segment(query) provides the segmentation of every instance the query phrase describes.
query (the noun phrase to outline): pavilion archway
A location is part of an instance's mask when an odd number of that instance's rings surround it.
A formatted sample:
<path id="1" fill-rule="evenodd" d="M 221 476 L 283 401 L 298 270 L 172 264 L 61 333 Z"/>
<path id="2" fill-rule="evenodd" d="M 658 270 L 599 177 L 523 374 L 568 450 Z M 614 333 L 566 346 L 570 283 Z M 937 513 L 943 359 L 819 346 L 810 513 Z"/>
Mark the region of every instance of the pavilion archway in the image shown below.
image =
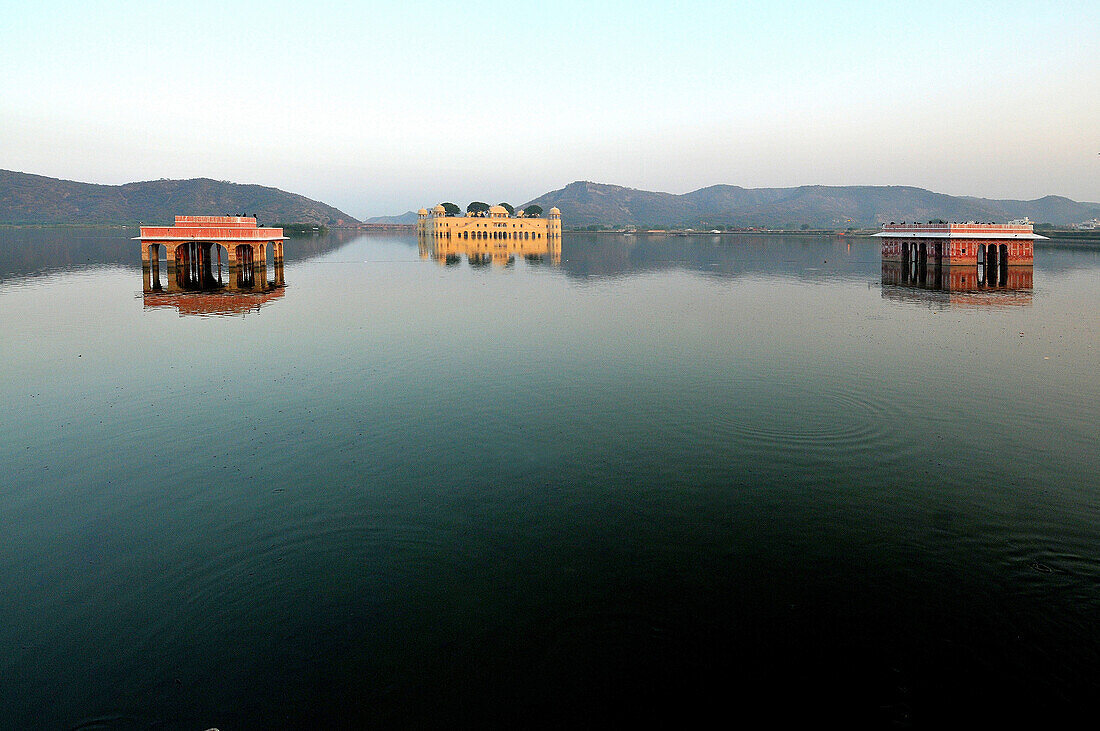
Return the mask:
<path id="1" fill-rule="evenodd" d="M 141 241 L 144 282 L 143 290 L 152 291 L 160 288 L 160 256 L 163 249 L 168 271 L 167 290 L 199 290 L 223 287 L 267 290 L 271 284 L 282 286 L 283 247 L 285 239 L 281 228 L 259 228 L 254 217 L 236 216 L 176 216 L 174 224 L 167 226 L 141 226 L 140 236 L 134 239 Z M 274 283 L 268 277 L 268 252 L 273 265 Z"/>

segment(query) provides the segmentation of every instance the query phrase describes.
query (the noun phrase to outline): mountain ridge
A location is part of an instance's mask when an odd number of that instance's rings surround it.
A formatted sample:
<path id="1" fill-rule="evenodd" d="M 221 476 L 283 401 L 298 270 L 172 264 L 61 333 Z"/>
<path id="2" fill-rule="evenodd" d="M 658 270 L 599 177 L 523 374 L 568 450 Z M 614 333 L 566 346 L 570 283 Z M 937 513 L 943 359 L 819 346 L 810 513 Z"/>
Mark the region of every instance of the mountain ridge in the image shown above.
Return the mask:
<path id="1" fill-rule="evenodd" d="M 118 185 L 105 185 L 67 180 L 9 170 L 0 170 L 0 224 L 81 224 L 88 225 L 133 224 L 140 222 L 171 222 L 176 214 L 198 215 L 255 214 L 263 224 L 293 224 L 338 225 L 359 223 L 357 219 L 325 203 L 273 187 L 200 178 L 173 180 L 140 181 Z"/>
<path id="2" fill-rule="evenodd" d="M 1034 200 L 990 199 L 971 196 L 953 196 L 913 186 L 834 186 L 812 185 L 783 188 L 746 188 L 721 183 L 681 194 L 650 191 L 590 181 L 575 181 L 558 190 L 547 192 L 524 205 L 558 206 L 566 225 L 702 226 L 715 225 L 780 228 L 796 228 L 804 225 L 816 228 L 876 227 L 889 221 L 946 220 L 1006 221 L 1026 216 L 1036 222 L 1064 225 L 1100 216 L 1100 203 L 1079 202 L 1063 196 L 1049 195 Z"/>
<path id="3" fill-rule="evenodd" d="M 870 228 L 889 221 L 951 220 L 1004 221 L 1026 216 L 1037 223 L 1064 225 L 1100 216 L 1100 203 L 1081 202 L 1053 194 L 1030 200 L 953 196 L 913 186 L 833 186 L 811 185 L 782 188 L 747 188 L 730 184 L 717 184 L 678 194 L 586 181 L 575 181 L 523 204 L 561 209 L 566 226 L 606 225 L 792 228 Z M 245 212 L 256 215 L 265 224 L 357 225 L 359 220 L 320 201 L 272 187 L 201 178 L 133 182 L 115 186 L 80 182 L 0 169 L 0 224 L 134 225 L 140 221 L 170 221 L 175 214 L 210 215 Z M 382 223 L 415 223 L 414 211 L 394 216 L 378 216 L 367 220 Z"/>
<path id="4" fill-rule="evenodd" d="M 418 215 L 416 211 L 410 210 L 402 214 L 383 216 L 376 216 L 367 218 L 365 222 L 368 223 L 407 225 L 415 225 L 418 219 Z"/>

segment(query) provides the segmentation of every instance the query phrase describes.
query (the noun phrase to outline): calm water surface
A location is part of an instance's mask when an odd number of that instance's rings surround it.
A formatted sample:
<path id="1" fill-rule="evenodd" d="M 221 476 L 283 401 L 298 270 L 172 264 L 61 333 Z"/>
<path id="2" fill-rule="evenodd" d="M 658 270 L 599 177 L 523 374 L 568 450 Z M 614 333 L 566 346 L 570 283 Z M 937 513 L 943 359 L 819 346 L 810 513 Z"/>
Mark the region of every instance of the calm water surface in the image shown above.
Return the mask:
<path id="1" fill-rule="evenodd" d="M 1067 717 L 1100 704 L 1100 247 L 1039 247 L 1031 290 L 948 292 L 884 283 L 876 242 L 825 238 L 666 238 L 565 235 L 560 260 L 517 257 L 509 264 L 424 259 L 412 236 L 326 236 L 288 241 L 285 290 L 218 300 L 200 295 L 143 298 L 139 254 L 127 231 L 0 231 L 0 648 L 0 727 L 232 729 L 338 725 L 418 726 L 590 724 L 641 717 L 684 720 L 705 709 L 734 721 L 752 714 L 925 728 L 963 717 L 978 721 Z"/>

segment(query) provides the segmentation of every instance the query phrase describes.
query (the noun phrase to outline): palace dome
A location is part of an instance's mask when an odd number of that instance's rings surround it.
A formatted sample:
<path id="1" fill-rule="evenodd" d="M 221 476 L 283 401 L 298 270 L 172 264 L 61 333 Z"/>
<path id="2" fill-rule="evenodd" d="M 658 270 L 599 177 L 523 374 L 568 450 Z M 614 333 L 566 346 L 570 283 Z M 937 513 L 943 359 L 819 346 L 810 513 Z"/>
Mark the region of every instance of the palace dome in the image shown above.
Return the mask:
<path id="1" fill-rule="evenodd" d="M 428 211 L 424 208 L 420 208 L 417 213 L 419 214 L 417 215 L 427 215 Z"/>
<path id="2" fill-rule="evenodd" d="M 508 215 L 507 209 L 502 206 L 498 205 L 494 205 L 489 208 L 489 213 L 492 215 L 496 214 L 499 215 Z"/>
<path id="3" fill-rule="evenodd" d="M 556 214 L 560 215 L 560 210 L 556 207 L 551 207 L 548 213 L 552 215 Z"/>
<path id="4" fill-rule="evenodd" d="M 445 213 L 445 208 L 441 205 L 443 204 L 438 204 L 432 209 L 434 213 Z"/>

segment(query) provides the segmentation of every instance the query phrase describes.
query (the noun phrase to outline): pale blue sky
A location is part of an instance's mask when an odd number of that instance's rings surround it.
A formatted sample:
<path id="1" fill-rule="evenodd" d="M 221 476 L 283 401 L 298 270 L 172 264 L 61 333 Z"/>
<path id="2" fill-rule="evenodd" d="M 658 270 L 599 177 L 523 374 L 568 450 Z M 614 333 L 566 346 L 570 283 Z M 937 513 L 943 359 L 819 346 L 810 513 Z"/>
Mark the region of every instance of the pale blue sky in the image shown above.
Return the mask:
<path id="1" fill-rule="evenodd" d="M 1096 201 L 1100 192 L 1100 3 L 682 2 L 517 3 L 37 2 L 0 3 L 0 167 L 102 184 L 198 176 L 278 186 L 332 203 L 357 216 L 394 213 L 443 200 L 523 201 L 579 178 L 678 193 L 721 182 L 752 187 L 812 184 L 909 184 L 954 194 L 1030 198 L 1052 193 Z"/>

